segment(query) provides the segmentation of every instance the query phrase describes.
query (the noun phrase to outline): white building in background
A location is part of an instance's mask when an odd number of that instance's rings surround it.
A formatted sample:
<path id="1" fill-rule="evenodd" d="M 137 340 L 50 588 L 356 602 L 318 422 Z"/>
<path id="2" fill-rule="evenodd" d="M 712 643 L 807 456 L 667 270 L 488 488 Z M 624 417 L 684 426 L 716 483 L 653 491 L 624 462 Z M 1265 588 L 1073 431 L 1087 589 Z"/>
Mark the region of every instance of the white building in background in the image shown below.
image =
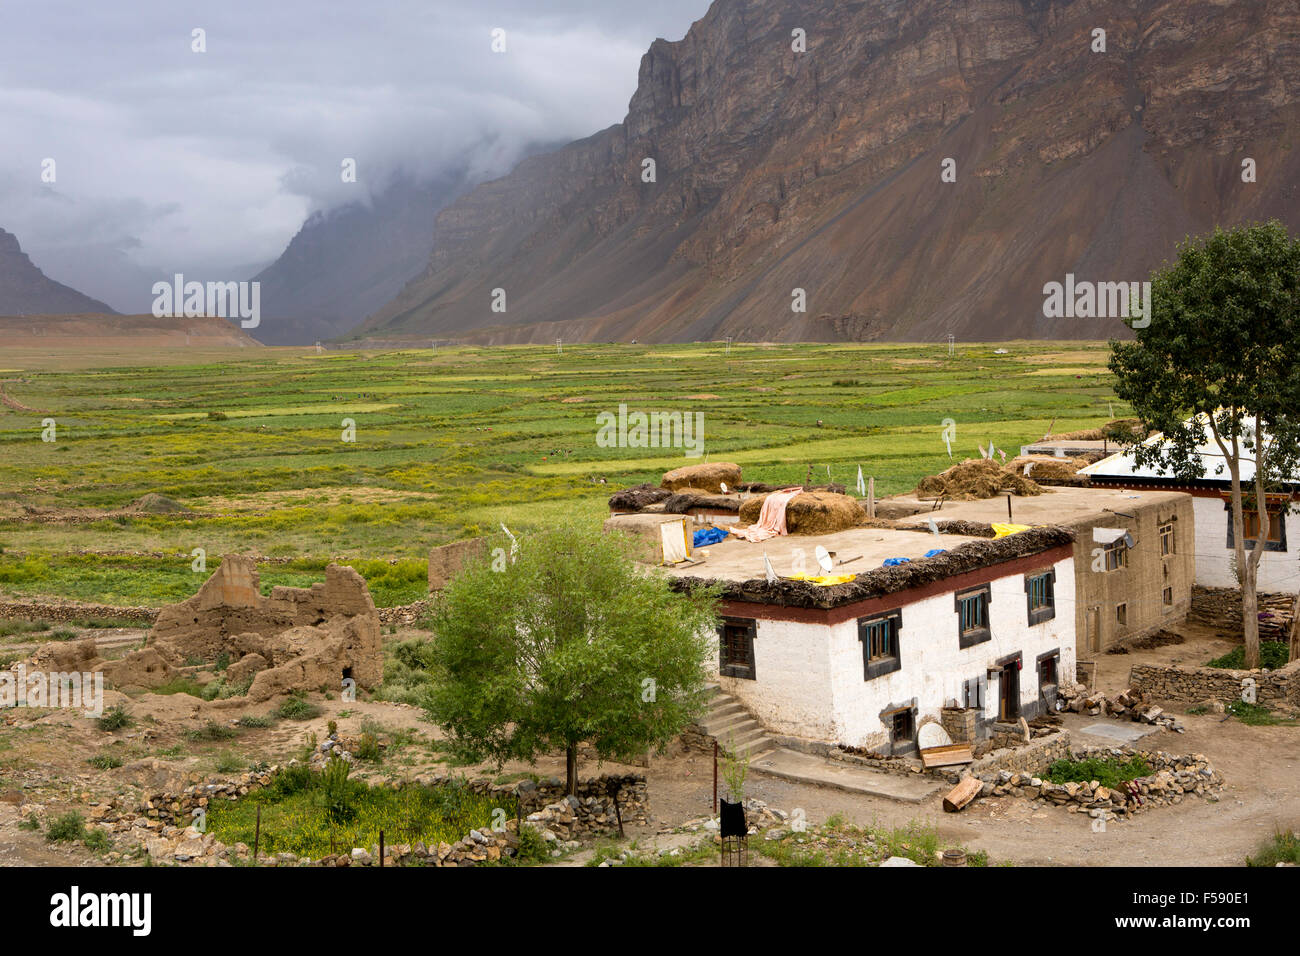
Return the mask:
<path id="1" fill-rule="evenodd" d="M 1226 462 L 1207 426 L 1196 453 L 1201 463 L 1200 475 L 1188 481 L 1154 466 L 1136 464 L 1132 451 L 1114 454 L 1079 470 L 1079 474 L 1089 476 L 1092 486 L 1135 490 L 1158 489 L 1187 492 L 1192 495 L 1196 545 L 1195 564 L 1196 584 L 1206 587 L 1235 588 L 1240 586 L 1235 570 L 1235 544 L 1231 516 L 1231 483 Z M 1288 539 L 1300 530 L 1300 474 L 1267 494 L 1270 529 L 1259 568 L 1258 590 L 1263 593 L 1294 593 L 1300 586 L 1300 543 Z M 1259 538 L 1259 522 L 1253 508 L 1247 506 L 1244 513 L 1247 551 L 1257 546 Z M 1254 460 L 1242 459 L 1241 476 L 1243 495 L 1253 494 Z M 1164 441 L 1163 435 L 1154 435 L 1145 442 L 1149 445 Z"/>
<path id="2" fill-rule="evenodd" d="M 996 539 L 863 527 L 821 536 L 787 536 L 756 544 L 734 538 L 695 552 L 702 564 L 669 570 L 675 577 L 722 581 L 725 587 L 718 639 L 717 676 L 722 689 L 742 702 L 770 731 L 788 736 L 897 753 L 916 749 L 916 732 L 923 723 L 939 720 L 941 708 L 951 703 L 975 709 L 982 734 L 996 721 L 1032 717 L 1051 708 L 1058 683 L 1075 679 L 1075 573 L 1071 532 L 1053 526 Z M 818 568 L 811 555 L 819 544 L 845 562 L 832 573 L 857 573 L 850 583 L 825 588 L 784 578 L 771 583 L 764 579 L 764 553 L 780 576 Z M 882 566 L 890 558 L 908 560 L 891 568 Z"/>

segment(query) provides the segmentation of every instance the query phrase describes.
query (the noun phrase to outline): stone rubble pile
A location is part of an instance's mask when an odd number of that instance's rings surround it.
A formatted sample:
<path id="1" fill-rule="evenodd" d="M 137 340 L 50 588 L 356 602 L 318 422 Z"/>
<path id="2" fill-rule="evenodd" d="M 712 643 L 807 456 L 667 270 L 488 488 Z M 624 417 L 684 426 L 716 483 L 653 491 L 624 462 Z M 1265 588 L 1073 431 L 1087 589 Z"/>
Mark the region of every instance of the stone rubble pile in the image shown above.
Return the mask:
<path id="1" fill-rule="evenodd" d="M 1154 773 L 1137 778 L 1121 788 L 1110 788 L 1096 781 L 1055 784 L 1031 773 L 1017 773 L 1005 770 L 975 775 L 984 783 L 980 795 L 1021 797 L 1067 807 L 1069 813 L 1086 812 L 1093 817 L 1112 814 L 1130 816 L 1155 806 L 1181 803 L 1186 796 L 1200 796 L 1212 802 L 1217 801 L 1223 786 L 1223 778 L 1202 754 L 1176 755 L 1160 751 L 1138 751 L 1128 748 L 1085 748 L 1071 751 L 1072 759 L 1111 758 L 1126 761 L 1137 755 L 1143 757 Z"/>
<path id="2" fill-rule="evenodd" d="M 1110 716 L 1157 726 L 1179 733 L 1184 733 L 1184 727 L 1174 716 L 1164 713 L 1163 709 L 1153 704 L 1141 690 L 1130 688 L 1110 698 L 1099 692 L 1093 693 L 1083 684 L 1063 685 L 1058 694 L 1066 709 L 1076 713 L 1094 716 Z"/>

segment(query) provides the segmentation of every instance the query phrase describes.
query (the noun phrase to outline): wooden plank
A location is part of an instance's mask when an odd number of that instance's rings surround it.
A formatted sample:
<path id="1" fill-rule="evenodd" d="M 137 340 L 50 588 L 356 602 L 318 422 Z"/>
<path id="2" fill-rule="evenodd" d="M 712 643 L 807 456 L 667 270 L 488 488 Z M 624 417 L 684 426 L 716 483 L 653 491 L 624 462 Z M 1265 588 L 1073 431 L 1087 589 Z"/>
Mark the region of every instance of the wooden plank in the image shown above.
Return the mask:
<path id="1" fill-rule="evenodd" d="M 978 778 L 972 776 L 961 780 L 942 800 L 944 812 L 958 812 L 970 803 L 981 791 L 983 784 Z"/>
<path id="2" fill-rule="evenodd" d="M 926 770 L 931 768 L 966 764 L 973 762 L 972 749 L 970 743 L 960 743 L 938 747 L 928 748 L 920 751 L 923 766 Z"/>

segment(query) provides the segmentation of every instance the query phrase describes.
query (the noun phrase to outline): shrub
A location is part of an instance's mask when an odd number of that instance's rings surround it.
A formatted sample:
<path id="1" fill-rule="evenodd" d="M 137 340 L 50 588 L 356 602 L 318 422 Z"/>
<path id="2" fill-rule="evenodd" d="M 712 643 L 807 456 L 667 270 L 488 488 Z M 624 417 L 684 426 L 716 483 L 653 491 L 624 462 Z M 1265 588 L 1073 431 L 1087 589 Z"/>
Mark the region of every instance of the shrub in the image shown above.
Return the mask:
<path id="1" fill-rule="evenodd" d="M 95 852 L 101 853 L 106 852 L 112 849 L 112 844 L 110 839 L 105 831 L 98 828 L 93 828 L 87 833 L 83 841 L 85 846 Z"/>
<path id="2" fill-rule="evenodd" d="M 133 724 L 133 720 L 123 704 L 118 704 L 106 710 L 97 720 L 97 725 L 100 730 L 106 732 L 112 732 L 129 727 Z"/>
<path id="3" fill-rule="evenodd" d="M 82 814 L 74 811 L 55 818 L 49 825 L 46 834 L 47 841 L 52 842 L 81 841 L 86 837 L 85 822 Z"/>
<path id="4" fill-rule="evenodd" d="M 1247 865 L 1253 867 L 1272 867 L 1280 863 L 1300 864 L 1300 837 L 1292 830 L 1276 832 L 1271 840 L 1263 845 L 1258 855 L 1247 858 Z"/>
<path id="5" fill-rule="evenodd" d="M 94 768 L 103 770 L 117 768 L 123 765 L 122 759 L 113 755 L 101 753 L 88 758 L 87 763 Z"/>
<path id="6" fill-rule="evenodd" d="M 1260 667 L 1275 670 L 1285 666 L 1289 660 L 1289 648 L 1287 642 L 1271 641 L 1260 641 Z M 1245 669 L 1245 646 L 1239 646 L 1222 656 L 1209 661 L 1206 666 L 1225 669 Z"/>
<path id="7" fill-rule="evenodd" d="M 216 763 L 216 770 L 220 773 L 235 773 L 243 770 L 246 764 L 243 758 L 233 751 L 225 751 L 218 756 Z"/>
<path id="8" fill-rule="evenodd" d="M 373 733 L 363 732 L 360 737 L 354 754 L 358 759 L 370 762 L 379 762 L 382 758 L 382 751 L 377 738 Z"/>
<path id="9" fill-rule="evenodd" d="M 1064 759 L 1057 760 L 1050 765 L 1044 777 L 1052 783 L 1061 784 L 1073 782 L 1086 783 L 1095 780 L 1102 785 L 1117 790 L 1126 782 L 1149 775 L 1154 771 L 1142 755 L 1134 755 L 1125 761 L 1112 757 L 1099 758 L 1093 757 L 1079 761 Z"/>
<path id="10" fill-rule="evenodd" d="M 273 718 L 268 715 L 244 715 L 237 719 L 238 726 L 251 729 L 258 728 L 266 728 L 273 725 Z"/>
<path id="11" fill-rule="evenodd" d="M 187 739 L 197 742 L 202 741 L 213 741 L 229 739 L 237 736 L 237 731 L 230 727 L 210 719 L 202 728 L 187 731 L 185 735 Z"/>
<path id="12" fill-rule="evenodd" d="M 276 715 L 282 719 L 302 721 L 312 719 L 322 714 L 321 708 L 300 696 L 292 696 L 283 701 L 276 711 Z"/>

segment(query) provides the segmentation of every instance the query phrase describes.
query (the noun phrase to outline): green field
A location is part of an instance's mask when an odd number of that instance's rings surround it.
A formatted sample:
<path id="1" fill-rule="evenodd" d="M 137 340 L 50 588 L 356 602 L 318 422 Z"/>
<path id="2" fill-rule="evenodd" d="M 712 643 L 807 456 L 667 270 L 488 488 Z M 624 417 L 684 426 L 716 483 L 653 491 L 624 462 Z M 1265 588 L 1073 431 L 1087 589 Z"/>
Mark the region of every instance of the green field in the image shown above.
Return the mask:
<path id="1" fill-rule="evenodd" d="M 205 577 L 190 571 L 191 551 L 204 548 L 210 572 L 224 551 L 251 552 L 280 561 L 263 566 L 263 586 L 310 582 L 330 558 L 362 563 L 380 604 L 405 604 L 424 595 L 422 563 L 429 547 L 506 525 L 517 532 L 571 517 L 596 523 L 611 491 L 696 461 L 678 449 L 598 448 L 596 415 L 626 403 L 631 411 L 703 412 L 705 455 L 742 464 L 748 481 L 801 482 L 811 464 L 815 480 L 852 483 L 859 463 L 882 495 L 904 491 L 948 464 L 940 423 L 956 421 L 955 458 L 975 456 L 977 444 L 992 439 L 1009 454 L 1047 432 L 1093 427 L 1129 411 L 1111 394 L 1105 343 L 1032 343 L 960 346 L 951 358 L 946 344 L 733 346 L 729 356 L 721 345 L 518 347 L 327 353 L 269 349 L 186 366 L 174 356 L 118 358 L 118 367 L 50 361 L 6 376 L 8 395 L 37 413 L 0 407 L 0 596 L 57 596 L 115 604 L 163 605 L 194 592 Z M 178 500 L 195 514 L 112 514 L 152 491 Z M 56 441 L 42 441 L 42 419 L 55 419 Z M 355 421 L 355 442 L 343 442 L 344 418 Z"/>

